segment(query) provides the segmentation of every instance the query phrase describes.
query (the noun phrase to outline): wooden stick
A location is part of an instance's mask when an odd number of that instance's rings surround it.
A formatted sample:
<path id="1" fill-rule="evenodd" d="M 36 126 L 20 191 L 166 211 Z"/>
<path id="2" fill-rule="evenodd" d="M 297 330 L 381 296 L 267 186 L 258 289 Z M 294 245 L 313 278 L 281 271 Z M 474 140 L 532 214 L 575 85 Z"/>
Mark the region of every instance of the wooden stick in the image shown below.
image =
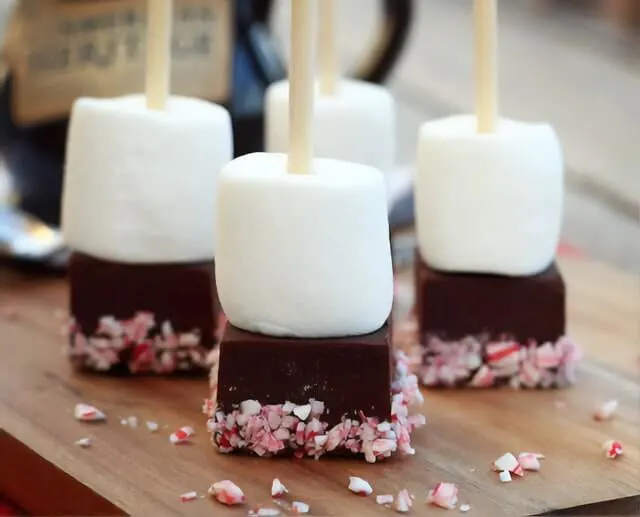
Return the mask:
<path id="1" fill-rule="evenodd" d="M 324 95 L 332 95 L 335 93 L 339 75 L 338 68 L 339 68 L 336 38 L 337 34 L 336 25 L 335 4 L 334 0 L 317 0 L 319 3 L 319 12 L 320 10 L 318 37 L 319 74 L 320 92 Z"/>
<path id="2" fill-rule="evenodd" d="M 288 172 L 293 173 L 310 173 L 313 150 L 312 139 L 312 119 L 314 100 L 314 85 L 315 81 L 314 72 L 313 38 L 314 31 L 313 14 L 313 0 L 291 0 L 291 58 L 289 72 L 290 97 L 289 102 L 289 143 Z"/>
<path id="3" fill-rule="evenodd" d="M 171 57 L 171 42 L 173 10 L 172 0 L 147 0 L 148 5 L 147 26 L 146 73 L 146 96 L 148 109 L 161 110 L 165 108 L 170 89 Z"/>
<path id="4" fill-rule="evenodd" d="M 497 118 L 497 9 L 496 0 L 475 0 L 474 10 L 475 18 L 475 98 L 478 132 L 487 133 L 495 131 Z"/>

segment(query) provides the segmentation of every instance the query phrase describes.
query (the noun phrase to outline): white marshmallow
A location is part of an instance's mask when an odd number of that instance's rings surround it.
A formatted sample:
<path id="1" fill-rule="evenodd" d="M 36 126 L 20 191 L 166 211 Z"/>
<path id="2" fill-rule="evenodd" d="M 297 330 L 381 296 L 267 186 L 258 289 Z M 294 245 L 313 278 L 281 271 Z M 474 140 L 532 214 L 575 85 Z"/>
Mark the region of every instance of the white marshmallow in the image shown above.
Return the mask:
<path id="1" fill-rule="evenodd" d="M 390 172 L 394 164 L 396 148 L 395 103 L 391 94 L 383 87 L 365 82 L 342 79 L 337 86 L 336 93 L 332 95 L 321 95 L 317 87 L 314 105 L 313 125 L 314 141 L 314 154 L 319 157 L 348 161 L 372 166 L 386 173 Z M 268 152 L 285 153 L 288 147 L 289 107 L 289 81 L 281 81 L 271 85 L 267 92 L 265 112 L 266 128 L 266 148 Z"/>
<path id="2" fill-rule="evenodd" d="M 367 166 L 326 159 L 314 159 L 312 174 L 289 174 L 286 170 L 286 154 L 256 153 L 236 159 L 222 169 L 218 189 L 216 241 L 216 280 L 221 305 L 230 322 L 239 328 L 268 335 L 317 338 L 367 334 L 380 328 L 389 316 L 393 295 L 393 280 L 384 181 L 381 173 Z"/>
<path id="3" fill-rule="evenodd" d="M 488 273 L 516 276 L 532 275 L 542 271 L 553 262 L 560 235 L 563 203 L 563 161 L 561 147 L 554 130 L 547 124 L 530 124 L 501 119 L 496 134 L 480 134 L 476 133 L 476 117 L 463 115 L 425 123 L 419 133 L 418 168 L 415 180 L 415 206 L 418 243 L 422 258 L 434 268 L 446 271 Z"/>
<path id="4" fill-rule="evenodd" d="M 70 248 L 99 258 L 130 263 L 163 263 L 211 260 L 214 255 L 214 204 L 219 170 L 232 159 L 232 139 L 230 116 L 224 108 L 202 100 L 180 97 L 170 97 L 165 111 L 147 110 L 143 95 L 132 95 L 110 99 L 80 98 L 74 105 L 71 116 L 68 140 L 62 219 L 63 234 Z"/>

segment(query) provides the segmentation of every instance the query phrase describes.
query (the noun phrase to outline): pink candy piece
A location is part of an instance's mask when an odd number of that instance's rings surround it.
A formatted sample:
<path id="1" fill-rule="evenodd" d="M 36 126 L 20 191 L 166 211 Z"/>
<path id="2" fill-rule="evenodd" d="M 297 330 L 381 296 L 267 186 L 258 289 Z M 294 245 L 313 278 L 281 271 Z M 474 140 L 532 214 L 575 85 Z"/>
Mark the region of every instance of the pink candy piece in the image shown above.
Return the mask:
<path id="1" fill-rule="evenodd" d="M 393 504 L 394 500 L 394 499 L 393 495 L 389 494 L 384 494 L 386 495 L 377 495 L 376 498 L 376 503 L 380 505 L 388 505 Z"/>
<path id="2" fill-rule="evenodd" d="M 429 491 L 427 502 L 436 506 L 447 509 L 455 509 L 458 500 L 457 495 L 458 490 L 455 484 L 440 482 L 433 489 Z"/>
<path id="3" fill-rule="evenodd" d="M 106 419 L 106 415 L 101 411 L 95 407 L 84 403 L 80 403 L 75 406 L 74 411 L 74 416 L 77 420 L 84 421 L 102 421 Z"/>
<path id="4" fill-rule="evenodd" d="M 524 475 L 524 471 L 522 467 L 519 463 L 515 456 L 511 453 L 506 453 L 494 461 L 494 469 L 498 471 L 507 471 L 511 473 L 522 477 Z"/>
<path id="5" fill-rule="evenodd" d="M 301 514 L 305 514 L 309 513 L 310 509 L 309 505 L 303 502 L 298 501 L 294 501 L 292 504 L 292 512 L 294 515 Z"/>
<path id="6" fill-rule="evenodd" d="M 281 483 L 281 482 L 277 477 L 272 481 L 271 494 L 272 498 L 279 498 L 283 496 L 289 492 L 285 485 Z"/>
<path id="7" fill-rule="evenodd" d="M 394 507 L 395 510 L 400 513 L 407 513 L 413 505 L 413 500 L 407 489 L 403 489 L 398 493 Z"/>
<path id="8" fill-rule="evenodd" d="M 208 494 L 214 497 L 219 502 L 229 506 L 243 504 L 245 501 L 245 495 L 241 489 L 231 481 L 227 480 L 223 480 L 212 484 L 208 490 Z"/>
<path id="9" fill-rule="evenodd" d="M 544 455 L 537 453 L 523 452 L 518 455 L 518 461 L 523 470 L 532 471 L 539 471 L 541 467 L 540 461 L 539 460 L 544 458 Z"/>
<path id="10" fill-rule="evenodd" d="M 624 453 L 622 443 L 616 440 L 608 440 L 603 443 L 602 447 L 606 457 L 610 459 L 615 459 L 619 457 Z"/>
<path id="11" fill-rule="evenodd" d="M 172 444 L 178 444 L 189 443 L 191 438 L 195 433 L 194 429 L 189 426 L 185 426 L 180 428 L 176 431 L 170 435 L 169 439 Z"/>
<path id="12" fill-rule="evenodd" d="M 594 420 L 598 421 L 602 421 L 611 419 L 617 410 L 619 405 L 617 400 L 613 399 L 606 402 L 598 406 L 594 411 L 593 416 Z"/>
<path id="13" fill-rule="evenodd" d="M 367 496 L 372 494 L 373 490 L 370 484 L 362 478 L 351 476 L 349 479 L 349 484 L 348 486 L 349 490 L 358 495 L 363 496 Z"/>
<path id="14" fill-rule="evenodd" d="M 195 491 L 191 491 L 186 493 L 185 493 L 180 496 L 180 499 L 183 503 L 192 501 L 198 498 L 197 492 Z"/>

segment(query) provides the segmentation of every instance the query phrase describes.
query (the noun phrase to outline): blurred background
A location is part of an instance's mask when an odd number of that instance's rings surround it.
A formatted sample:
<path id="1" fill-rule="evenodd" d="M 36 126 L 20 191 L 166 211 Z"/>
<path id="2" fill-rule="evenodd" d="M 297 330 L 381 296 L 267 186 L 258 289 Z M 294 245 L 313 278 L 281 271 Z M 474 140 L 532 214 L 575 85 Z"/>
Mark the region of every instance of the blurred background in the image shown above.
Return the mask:
<path id="1" fill-rule="evenodd" d="M 566 163 L 566 205 L 564 224 L 564 239 L 590 256 L 627 270 L 640 271 L 640 0 L 501 0 L 499 46 L 500 68 L 500 108 L 502 116 L 530 121 L 548 121 L 556 128 L 564 147 Z M 413 26 L 407 44 L 388 84 L 397 99 L 399 109 L 399 165 L 410 171 L 415 151 L 418 127 L 424 120 L 472 110 L 472 0 L 414 0 Z M 381 16 L 380 2 L 373 0 L 343 0 L 336 2 L 339 9 L 340 41 L 344 70 L 350 70 L 370 48 Z M 276 0 L 270 27 L 284 56 L 288 53 L 287 17 L 288 1 Z M 0 0 L 0 16 L 5 19 L 13 0 Z M 7 190 L 4 176 L 0 172 L 0 199 Z"/>

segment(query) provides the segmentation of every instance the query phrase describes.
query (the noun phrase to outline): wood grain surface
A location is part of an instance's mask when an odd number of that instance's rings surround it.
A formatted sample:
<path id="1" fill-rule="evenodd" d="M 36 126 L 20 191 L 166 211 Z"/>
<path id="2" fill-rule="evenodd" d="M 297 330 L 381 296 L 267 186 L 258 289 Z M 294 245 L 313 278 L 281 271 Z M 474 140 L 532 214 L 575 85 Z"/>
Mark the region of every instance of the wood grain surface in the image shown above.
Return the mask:
<path id="1" fill-rule="evenodd" d="M 356 497 L 347 490 L 348 475 L 358 475 L 370 481 L 376 493 L 394 493 L 406 487 L 417 497 L 411 515 L 438 515 L 445 511 L 425 505 L 427 490 L 441 480 L 458 483 L 460 502 L 472 505 L 471 515 L 506 516 L 533 514 L 640 495 L 639 393 L 640 279 L 582 259 L 568 257 L 560 262 L 570 289 L 569 310 L 572 334 L 582 342 L 588 354 L 578 386 L 562 391 L 428 391 L 423 409 L 429 423 L 415 434 L 417 455 L 372 465 L 351 460 L 271 460 L 218 454 L 209 444 L 199 406 L 209 390 L 205 379 L 116 378 L 73 373 L 63 353 L 64 344 L 58 312 L 66 306 L 64 280 L 36 278 L 0 270 L 0 351 L 0 492 L 30 513 L 54 515 L 246 515 L 248 509 L 228 509 L 206 498 L 182 504 L 178 496 L 193 489 L 203 494 L 212 482 L 230 478 L 243 488 L 250 504 L 269 504 L 270 481 L 277 476 L 289 487 L 292 497 L 310 504 L 313 515 L 385 515 L 394 511 L 376 505 L 374 499 Z M 492 461 L 504 452 L 536 451 L 547 455 L 541 473 L 532 473 L 503 485 L 489 468 Z M 76 422 L 71 411 L 77 402 L 93 403 L 107 413 L 108 422 L 92 424 Z M 594 404 L 612 398 L 620 400 L 620 410 L 610 422 L 594 422 L 591 416 Z M 192 446 L 172 446 L 167 436 L 182 425 L 192 425 L 198 430 Z M 626 454 L 614 462 L 603 457 L 600 444 L 611 437 L 624 442 Z M 121 417 L 138 416 L 139 426 L 134 429 L 120 424 Z M 90 436 L 94 445 L 87 450 L 74 446 L 74 440 Z M 160 423 L 160 432 L 152 433 L 143 425 L 146 419 Z M 410 279 L 406 277 L 400 293 L 410 294 Z"/>

